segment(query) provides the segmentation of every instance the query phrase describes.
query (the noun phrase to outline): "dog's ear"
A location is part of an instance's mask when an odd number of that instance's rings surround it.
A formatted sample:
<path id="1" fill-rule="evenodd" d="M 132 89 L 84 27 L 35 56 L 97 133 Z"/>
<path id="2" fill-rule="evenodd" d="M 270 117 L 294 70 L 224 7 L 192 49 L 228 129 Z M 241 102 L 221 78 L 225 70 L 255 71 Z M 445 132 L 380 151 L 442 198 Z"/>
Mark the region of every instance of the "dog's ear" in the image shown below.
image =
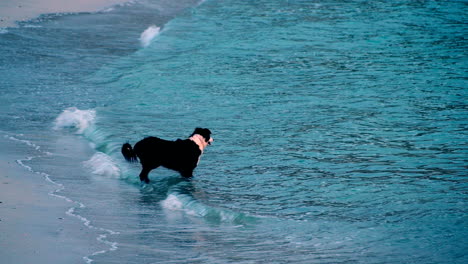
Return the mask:
<path id="1" fill-rule="evenodd" d="M 200 134 L 201 136 L 202 131 L 201 133 L 202 130 L 203 129 L 198 127 L 196 128 L 195 129 L 191 135 L 192 136 L 196 134 Z"/>
<path id="2" fill-rule="evenodd" d="M 196 135 L 194 134 L 198 134 L 204 137 L 207 143 L 210 139 L 211 135 L 211 131 L 209 129 L 205 128 L 201 128 L 197 127 L 194 131 L 191 136 Z"/>
<path id="3" fill-rule="evenodd" d="M 209 129 L 205 128 L 204 127 L 201 131 L 201 134 L 204 138 L 206 142 L 209 142 L 211 137 L 211 131 Z"/>

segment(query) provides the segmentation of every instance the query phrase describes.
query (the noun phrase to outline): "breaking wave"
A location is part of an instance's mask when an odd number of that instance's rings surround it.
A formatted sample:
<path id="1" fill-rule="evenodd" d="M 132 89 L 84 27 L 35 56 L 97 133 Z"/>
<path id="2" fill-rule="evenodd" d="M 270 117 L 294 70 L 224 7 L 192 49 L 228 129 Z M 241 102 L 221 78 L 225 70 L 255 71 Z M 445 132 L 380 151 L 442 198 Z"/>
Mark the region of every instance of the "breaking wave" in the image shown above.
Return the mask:
<path id="1" fill-rule="evenodd" d="M 161 201 L 160 203 L 163 208 L 170 211 L 180 211 L 184 212 L 188 215 L 203 218 L 208 222 L 219 223 L 226 223 L 238 225 L 244 225 L 255 222 L 256 218 L 243 213 L 236 212 L 226 209 L 217 208 L 203 204 L 189 195 L 173 192 L 168 194 L 167 198 Z"/>
<path id="2" fill-rule="evenodd" d="M 56 118 L 54 126 L 54 130 L 59 130 L 67 128 L 75 128 L 77 134 L 81 134 L 89 127 L 95 122 L 96 114 L 95 110 L 81 110 L 75 107 L 71 107 L 66 109 Z"/>
<path id="3" fill-rule="evenodd" d="M 160 27 L 154 26 L 156 25 L 150 25 L 145 31 L 144 30 L 140 36 L 140 42 L 143 47 L 145 47 L 149 46 L 151 42 L 160 32 Z"/>
<path id="4" fill-rule="evenodd" d="M 90 169 L 92 173 L 99 175 L 101 175 L 111 177 L 116 177 L 120 176 L 121 171 L 116 162 L 107 154 L 100 152 L 95 153 L 90 159 L 84 162 L 83 161 L 84 166 Z"/>

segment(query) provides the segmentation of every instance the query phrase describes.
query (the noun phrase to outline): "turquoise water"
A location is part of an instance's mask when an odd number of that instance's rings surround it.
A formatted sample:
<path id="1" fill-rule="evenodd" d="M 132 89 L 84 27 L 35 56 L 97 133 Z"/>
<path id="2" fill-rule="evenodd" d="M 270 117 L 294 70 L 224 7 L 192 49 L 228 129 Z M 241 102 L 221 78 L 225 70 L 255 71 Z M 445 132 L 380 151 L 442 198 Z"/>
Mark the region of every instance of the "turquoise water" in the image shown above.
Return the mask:
<path id="1" fill-rule="evenodd" d="M 468 7 L 466 1 L 223 1 L 209 0 L 202 3 L 189 2 L 142 1 L 116 7 L 104 12 L 44 16 L 34 21 L 21 23 L 19 28 L 3 29 L 0 35 L 0 119 L 3 136 L 29 144 L 31 150 L 20 163 L 64 186 L 57 192 L 76 202 L 68 213 L 96 233 L 97 245 L 82 261 L 100 263 L 467 263 L 467 210 L 467 65 L 466 16 Z M 127 164 L 120 155 L 120 145 L 127 141 L 133 143 L 148 135 L 171 139 L 188 137 L 196 126 L 209 127 L 215 142 L 206 150 L 192 180 L 186 181 L 170 170 L 158 169 L 150 173 L 151 185 L 140 186 L 138 165 Z"/>

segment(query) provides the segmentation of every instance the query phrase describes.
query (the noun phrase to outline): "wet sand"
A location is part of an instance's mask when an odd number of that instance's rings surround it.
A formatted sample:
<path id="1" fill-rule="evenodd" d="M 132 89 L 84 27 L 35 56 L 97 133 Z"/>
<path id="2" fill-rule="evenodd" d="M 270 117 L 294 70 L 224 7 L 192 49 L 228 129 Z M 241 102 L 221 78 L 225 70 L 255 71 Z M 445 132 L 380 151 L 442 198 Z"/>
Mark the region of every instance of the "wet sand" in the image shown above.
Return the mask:
<path id="1" fill-rule="evenodd" d="M 42 14 L 75 12 L 89 12 L 103 10 L 117 4 L 121 4 L 130 1 L 128 0 L 86 0 L 74 1 L 52 0 L 2 0 L 0 3 L 0 28 L 5 27 L 15 27 L 17 21 L 26 21 L 37 17 Z"/>
<path id="2" fill-rule="evenodd" d="M 58 187 L 46 181 L 43 176 L 29 171 L 18 164 L 16 160 L 26 158 L 21 156 L 30 147 L 18 142 L 11 141 L 0 133 L 0 145 L 3 149 L 0 153 L 0 257 L 2 263 L 85 263 L 84 257 L 96 251 L 96 236 L 77 219 L 66 214 L 67 210 L 74 205 L 64 200 L 48 194 Z"/>

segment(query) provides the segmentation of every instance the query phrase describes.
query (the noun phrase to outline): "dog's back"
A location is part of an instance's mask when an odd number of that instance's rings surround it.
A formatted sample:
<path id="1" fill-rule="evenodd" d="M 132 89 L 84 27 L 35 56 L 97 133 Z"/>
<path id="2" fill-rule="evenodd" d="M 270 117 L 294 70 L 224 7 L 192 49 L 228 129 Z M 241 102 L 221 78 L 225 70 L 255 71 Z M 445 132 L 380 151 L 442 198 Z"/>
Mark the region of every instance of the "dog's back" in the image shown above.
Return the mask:
<path id="1" fill-rule="evenodd" d="M 190 140 L 183 140 L 179 139 L 175 141 L 170 141 L 154 137 L 148 137 L 135 144 L 134 151 L 140 160 L 141 163 L 151 167 L 161 166 L 178 171 L 191 168 L 195 168 L 201 153 L 197 145 Z"/>

